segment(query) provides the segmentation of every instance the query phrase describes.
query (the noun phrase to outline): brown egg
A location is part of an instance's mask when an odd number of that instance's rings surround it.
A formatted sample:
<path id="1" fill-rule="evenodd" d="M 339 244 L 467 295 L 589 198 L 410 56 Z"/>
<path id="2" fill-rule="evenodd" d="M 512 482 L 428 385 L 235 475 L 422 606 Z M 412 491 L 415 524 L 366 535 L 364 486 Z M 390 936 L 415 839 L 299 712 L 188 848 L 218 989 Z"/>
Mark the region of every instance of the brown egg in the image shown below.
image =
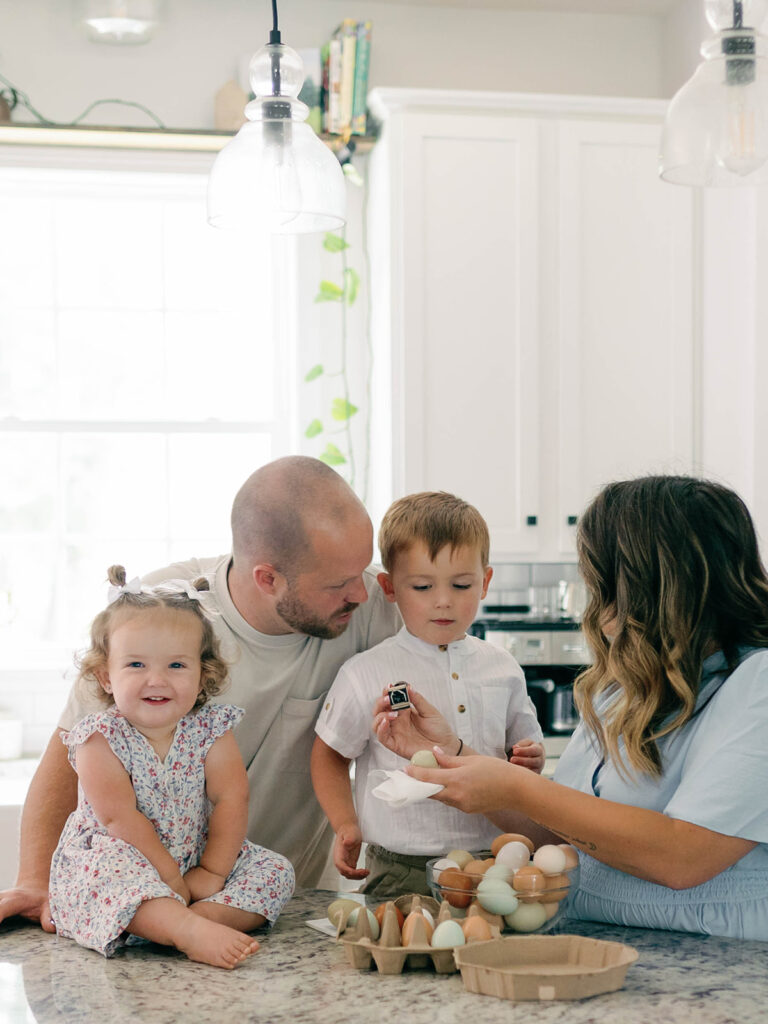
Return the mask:
<path id="1" fill-rule="evenodd" d="M 557 875 L 546 876 L 546 888 L 548 891 L 540 894 L 538 898 L 540 903 L 556 903 L 567 897 L 570 882 L 567 874 L 559 874 Z"/>
<path id="2" fill-rule="evenodd" d="M 563 850 L 566 855 L 566 862 L 565 869 L 569 870 L 577 866 L 579 862 L 578 854 L 575 848 L 569 844 L 559 844 L 561 849 Z"/>
<path id="3" fill-rule="evenodd" d="M 463 871 L 471 876 L 482 876 L 489 867 L 490 867 L 494 860 L 472 860 L 464 866 Z M 479 880 L 479 877 L 475 880 Z"/>
<path id="4" fill-rule="evenodd" d="M 520 834 L 515 834 L 507 833 L 496 837 L 491 844 L 491 852 L 494 857 L 498 854 L 499 849 L 508 843 L 514 841 L 520 842 L 527 846 L 532 855 L 534 851 L 534 844 L 529 838 Z"/>
<path id="5" fill-rule="evenodd" d="M 485 941 L 489 940 L 493 937 L 489 923 L 481 915 L 475 915 L 465 918 L 461 925 L 463 933 L 467 942 L 472 941 Z"/>
<path id="6" fill-rule="evenodd" d="M 405 919 L 402 929 L 402 946 L 417 945 L 429 945 L 434 930 L 433 926 L 420 911 L 412 911 Z"/>
<path id="7" fill-rule="evenodd" d="M 547 886 L 545 877 L 542 871 L 533 865 L 525 865 L 516 871 L 511 880 L 513 888 L 519 892 L 530 893 L 542 890 Z"/>
<path id="8" fill-rule="evenodd" d="M 381 927 L 384 914 L 388 903 L 382 903 L 375 908 L 374 915 L 380 927 Z M 395 912 L 399 928 L 402 930 L 404 922 L 404 916 L 401 910 L 393 904 L 393 909 Z"/>
<path id="9" fill-rule="evenodd" d="M 441 872 L 439 880 L 442 895 L 453 907 L 463 908 L 468 906 L 472 898 L 471 893 L 474 887 L 474 880 L 466 873 L 458 869 L 448 868 Z"/>

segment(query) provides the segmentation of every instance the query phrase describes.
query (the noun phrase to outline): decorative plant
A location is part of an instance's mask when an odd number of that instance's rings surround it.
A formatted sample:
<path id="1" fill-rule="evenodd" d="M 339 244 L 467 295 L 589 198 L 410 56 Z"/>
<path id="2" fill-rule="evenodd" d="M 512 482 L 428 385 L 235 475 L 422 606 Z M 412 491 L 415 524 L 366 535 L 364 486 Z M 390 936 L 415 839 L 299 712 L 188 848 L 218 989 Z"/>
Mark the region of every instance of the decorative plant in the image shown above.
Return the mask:
<path id="1" fill-rule="evenodd" d="M 346 238 L 346 230 L 342 229 L 338 232 L 329 232 L 324 235 L 322 244 L 325 251 L 340 258 L 340 272 L 338 281 L 321 279 L 314 303 L 337 303 L 340 311 L 339 348 L 337 368 L 329 370 L 325 363 L 315 363 L 304 376 L 305 382 L 310 383 L 321 379 L 338 378 L 338 392 L 331 399 L 327 413 L 329 425 L 318 417 L 312 418 L 303 433 L 307 439 L 318 439 L 326 444 L 318 457 L 327 464 L 338 468 L 365 502 L 368 476 L 367 454 L 368 446 L 366 425 L 365 458 L 364 471 L 360 480 L 360 468 L 357 463 L 352 428 L 352 420 L 360 411 L 360 402 L 354 404 L 350 397 L 349 337 L 348 312 L 358 299 L 361 281 L 359 272 L 348 263 L 349 244 Z M 363 185 L 362 180 L 348 163 L 344 171 L 353 183 Z M 370 358 L 367 370 L 370 389 Z"/>

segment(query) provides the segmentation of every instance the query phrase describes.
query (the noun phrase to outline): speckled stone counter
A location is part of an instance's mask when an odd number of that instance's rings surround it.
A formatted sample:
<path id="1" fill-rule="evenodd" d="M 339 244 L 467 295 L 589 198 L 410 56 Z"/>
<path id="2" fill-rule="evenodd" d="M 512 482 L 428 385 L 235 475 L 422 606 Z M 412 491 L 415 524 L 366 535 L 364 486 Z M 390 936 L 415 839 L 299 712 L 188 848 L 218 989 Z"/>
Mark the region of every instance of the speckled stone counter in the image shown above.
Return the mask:
<path id="1" fill-rule="evenodd" d="M 274 929 L 260 937 L 262 949 L 232 973 L 192 963 L 174 951 L 152 946 L 124 950 L 111 960 L 17 920 L 0 926 L 0 1021 L 5 1024 L 90 1022 L 168 1024 L 217 1024 L 224 1021 L 276 1024 L 363 1024 L 386 1021 L 414 1024 L 507 1024 L 511 1021 L 529 1024 L 609 1022 L 616 1024 L 763 1024 L 768 1018 L 768 944 L 569 922 L 560 930 L 628 943 L 639 951 L 639 960 L 629 969 L 623 990 L 577 1002 L 514 1003 L 465 992 L 460 975 L 437 975 L 431 970 L 408 971 L 398 976 L 380 976 L 376 971 L 360 972 L 348 966 L 342 949 L 333 940 L 305 926 L 308 919 L 322 917 L 334 894 L 314 891 L 297 894 Z"/>

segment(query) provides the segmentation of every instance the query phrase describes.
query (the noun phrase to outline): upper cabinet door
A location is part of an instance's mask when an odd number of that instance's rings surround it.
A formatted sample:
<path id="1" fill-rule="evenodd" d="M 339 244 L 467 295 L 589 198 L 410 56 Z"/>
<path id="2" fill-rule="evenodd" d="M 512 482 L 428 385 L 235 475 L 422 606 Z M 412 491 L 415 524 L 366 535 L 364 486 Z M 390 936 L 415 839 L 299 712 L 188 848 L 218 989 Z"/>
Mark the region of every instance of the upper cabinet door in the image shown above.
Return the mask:
<path id="1" fill-rule="evenodd" d="M 559 544 L 561 554 L 573 551 L 574 529 L 568 523 L 607 481 L 649 473 L 691 471 L 694 463 L 694 409 L 693 282 L 694 224 L 692 190 L 661 183 L 656 172 L 660 125 L 573 120 L 559 125 L 558 267 L 557 394 L 551 398 L 559 416 L 557 453 Z"/>
<path id="2" fill-rule="evenodd" d="M 393 482 L 396 494 L 425 489 L 451 490 L 477 506 L 489 522 L 494 555 L 535 552 L 538 545 L 538 235 L 538 129 L 534 119 L 442 112 L 403 114 L 401 196 L 394 200 L 393 242 L 403 242 L 392 265 L 394 314 L 391 325 L 395 405 Z"/>

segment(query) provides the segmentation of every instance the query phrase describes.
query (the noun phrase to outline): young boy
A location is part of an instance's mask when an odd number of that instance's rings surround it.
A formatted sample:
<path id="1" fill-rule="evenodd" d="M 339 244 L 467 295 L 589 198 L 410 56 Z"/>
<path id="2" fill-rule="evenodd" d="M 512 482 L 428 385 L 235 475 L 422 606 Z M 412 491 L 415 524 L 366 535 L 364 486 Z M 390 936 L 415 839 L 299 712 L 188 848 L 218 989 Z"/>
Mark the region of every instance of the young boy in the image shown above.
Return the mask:
<path id="1" fill-rule="evenodd" d="M 405 625 L 397 635 L 346 662 L 337 674 L 318 719 L 311 763 L 312 779 L 317 798 L 335 831 L 334 864 L 345 878 L 366 878 L 365 892 L 378 895 L 398 891 L 426 893 L 425 861 L 455 848 L 477 851 L 486 850 L 499 831 L 485 816 L 465 813 L 430 799 L 394 810 L 371 793 L 379 781 L 374 771 L 404 768 L 408 762 L 382 745 L 373 732 L 373 705 L 389 685 L 405 680 L 417 691 L 415 702 L 424 696 L 451 724 L 460 745 L 486 755 L 512 759 L 540 772 L 544 764 L 542 737 L 519 664 L 506 651 L 466 634 L 491 579 L 488 527 L 476 508 L 445 492 L 408 495 L 391 505 L 380 527 L 379 544 L 384 569 L 377 579 L 388 600 L 398 605 Z M 365 870 L 356 867 L 362 841 L 368 842 Z M 349 761 L 355 760 L 355 800 L 351 791 Z"/>

